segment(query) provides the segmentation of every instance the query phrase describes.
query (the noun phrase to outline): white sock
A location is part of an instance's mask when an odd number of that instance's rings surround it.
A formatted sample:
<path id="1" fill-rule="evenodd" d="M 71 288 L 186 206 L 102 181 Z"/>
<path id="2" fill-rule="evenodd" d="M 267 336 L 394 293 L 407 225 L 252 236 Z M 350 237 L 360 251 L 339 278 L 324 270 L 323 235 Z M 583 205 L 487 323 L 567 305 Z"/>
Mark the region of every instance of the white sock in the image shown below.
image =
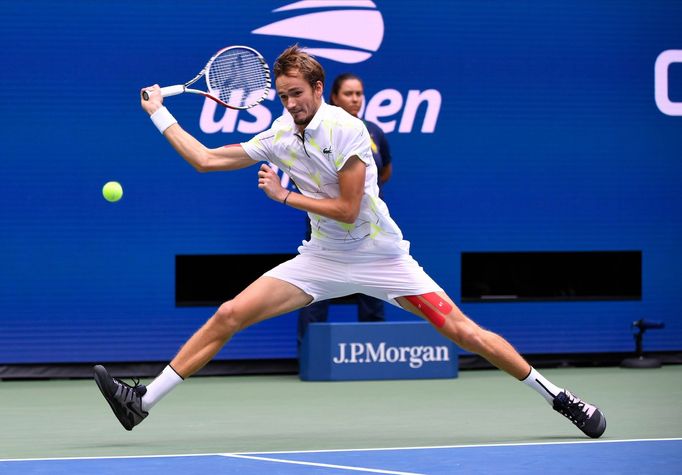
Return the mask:
<path id="1" fill-rule="evenodd" d="M 142 408 L 144 411 L 148 411 L 176 386 L 185 380 L 168 364 L 164 369 L 147 387 L 147 391 L 142 398 Z"/>
<path id="2" fill-rule="evenodd" d="M 549 404 L 553 404 L 553 400 L 555 396 L 565 390 L 556 386 L 549 381 L 533 368 L 531 366 L 531 370 L 529 374 L 522 382 L 535 390 L 545 398 Z"/>

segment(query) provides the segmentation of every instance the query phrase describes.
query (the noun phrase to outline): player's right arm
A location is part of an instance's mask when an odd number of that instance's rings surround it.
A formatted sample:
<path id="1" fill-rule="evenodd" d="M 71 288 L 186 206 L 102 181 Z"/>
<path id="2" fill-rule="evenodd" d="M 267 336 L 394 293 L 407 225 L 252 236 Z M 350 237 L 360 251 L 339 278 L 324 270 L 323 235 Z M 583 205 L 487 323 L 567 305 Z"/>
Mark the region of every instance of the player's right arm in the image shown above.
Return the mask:
<path id="1" fill-rule="evenodd" d="M 234 170 L 244 168 L 253 165 L 257 163 L 248 156 L 240 144 L 238 144 L 212 149 L 207 148 L 190 134 L 183 129 L 179 124 L 175 123 L 168 128 L 164 133 L 165 137 L 179 154 L 199 172 L 222 171 Z"/>
<path id="2" fill-rule="evenodd" d="M 177 152 L 191 165 L 199 172 L 234 170 L 244 168 L 257 163 L 249 157 L 241 145 L 237 145 L 210 149 L 205 146 L 175 122 L 164 130 L 163 134 Z M 158 92 L 159 86 L 155 85 L 144 89 L 149 93 L 149 100 L 141 100 L 141 106 L 150 116 L 163 107 L 163 98 Z"/>

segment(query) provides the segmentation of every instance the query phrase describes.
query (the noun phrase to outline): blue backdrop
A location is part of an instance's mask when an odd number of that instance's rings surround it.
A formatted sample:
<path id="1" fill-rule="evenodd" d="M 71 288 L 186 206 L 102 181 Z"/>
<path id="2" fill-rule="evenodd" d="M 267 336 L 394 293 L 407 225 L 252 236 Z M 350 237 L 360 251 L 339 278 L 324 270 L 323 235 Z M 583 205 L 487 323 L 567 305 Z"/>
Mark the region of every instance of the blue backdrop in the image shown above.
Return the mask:
<path id="1" fill-rule="evenodd" d="M 682 319 L 678 307 L 682 261 L 682 116 L 682 62 L 671 61 L 656 81 L 654 66 L 661 52 L 682 49 L 682 3 L 675 1 L 395 1 L 317 2 L 265 1 L 29 1 L 1 0 L 0 113 L 2 136 L 0 215 L 0 363 L 166 360 L 211 313 L 211 308 L 175 308 L 173 258 L 178 254 L 293 253 L 304 234 L 303 214 L 268 200 L 257 188 L 256 166 L 232 173 L 199 174 L 176 155 L 150 122 L 138 103 L 139 88 L 154 83 L 169 85 L 188 80 L 219 47 L 245 43 L 261 51 L 270 64 L 285 47 L 296 42 L 315 49 L 330 78 L 349 69 L 365 79 L 366 114 L 386 129 L 394 157 L 394 176 L 385 189 L 386 200 L 422 266 L 459 302 L 461 252 L 473 251 L 641 250 L 643 254 L 642 299 L 637 301 L 464 304 L 463 309 L 482 324 L 504 334 L 524 353 L 628 351 L 634 348 L 629 323 L 641 317 L 665 320 L 668 328 L 646 335 L 649 350 L 682 350 Z M 168 98 L 167 105 L 183 126 L 210 147 L 243 141 L 266 127 L 283 109 L 275 99 L 253 112 L 227 113 L 195 95 Z M 223 359 L 295 357 L 295 314 L 259 324 L 236 337 L 218 356 Z M 120 180 L 126 194 L 114 205 L 101 199 L 101 186 L 108 180 Z M 666 88 L 669 108 L 655 102 L 655 88 Z M 399 309 L 389 308 L 389 319 L 412 319 Z"/>

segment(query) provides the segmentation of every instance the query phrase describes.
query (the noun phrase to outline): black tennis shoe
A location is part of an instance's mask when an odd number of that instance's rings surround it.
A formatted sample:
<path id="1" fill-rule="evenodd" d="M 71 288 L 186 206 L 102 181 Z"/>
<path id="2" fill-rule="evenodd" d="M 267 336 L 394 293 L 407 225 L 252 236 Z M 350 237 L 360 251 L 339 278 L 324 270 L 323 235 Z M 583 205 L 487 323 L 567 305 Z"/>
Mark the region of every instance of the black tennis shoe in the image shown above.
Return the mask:
<path id="1" fill-rule="evenodd" d="M 599 438 L 604 432 L 606 428 L 606 420 L 602 412 L 595 406 L 587 403 L 571 393 L 567 390 L 564 390 L 555 397 L 553 401 L 553 409 L 566 417 L 584 433 L 591 438 Z"/>
<path id="2" fill-rule="evenodd" d="M 115 378 L 111 377 L 106 369 L 99 364 L 94 367 L 94 377 L 98 387 L 119 421 L 126 430 L 130 431 L 144 419 L 148 416 L 148 412 L 142 410 L 142 397 L 147 391 L 145 386 L 139 384 L 139 380 L 133 380 L 135 385 L 131 386 Z"/>

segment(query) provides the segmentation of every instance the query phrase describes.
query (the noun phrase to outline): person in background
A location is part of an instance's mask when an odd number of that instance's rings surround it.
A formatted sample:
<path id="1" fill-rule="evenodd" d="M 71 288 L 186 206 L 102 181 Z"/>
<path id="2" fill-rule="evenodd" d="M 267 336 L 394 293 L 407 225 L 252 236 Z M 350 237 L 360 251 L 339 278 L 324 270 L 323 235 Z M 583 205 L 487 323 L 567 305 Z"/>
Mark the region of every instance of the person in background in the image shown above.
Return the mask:
<path id="1" fill-rule="evenodd" d="M 331 89 L 329 104 L 340 107 L 353 116 L 358 117 L 362 107 L 364 98 L 364 88 L 362 80 L 356 75 L 352 73 L 343 73 L 334 79 Z M 392 159 L 389 146 L 382 129 L 375 123 L 363 120 L 370 136 L 373 157 L 377 167 L 378 173 L 379 196 L 383 199 L 382 187 L 390 179 L 392 172 Z M 310 323 L 327 321 L 331 301 L 323 300 L 302 308 L 299 313 L 297 337 L 299 348 Z M 358 322 L 377 322 L 385 320 L 383 301 L 364 294 L 355 294 L 349 297 L 358 304 Z M 311 236 L 310 221 L 306 219 L 307 227 L 307 241 Z"/>

